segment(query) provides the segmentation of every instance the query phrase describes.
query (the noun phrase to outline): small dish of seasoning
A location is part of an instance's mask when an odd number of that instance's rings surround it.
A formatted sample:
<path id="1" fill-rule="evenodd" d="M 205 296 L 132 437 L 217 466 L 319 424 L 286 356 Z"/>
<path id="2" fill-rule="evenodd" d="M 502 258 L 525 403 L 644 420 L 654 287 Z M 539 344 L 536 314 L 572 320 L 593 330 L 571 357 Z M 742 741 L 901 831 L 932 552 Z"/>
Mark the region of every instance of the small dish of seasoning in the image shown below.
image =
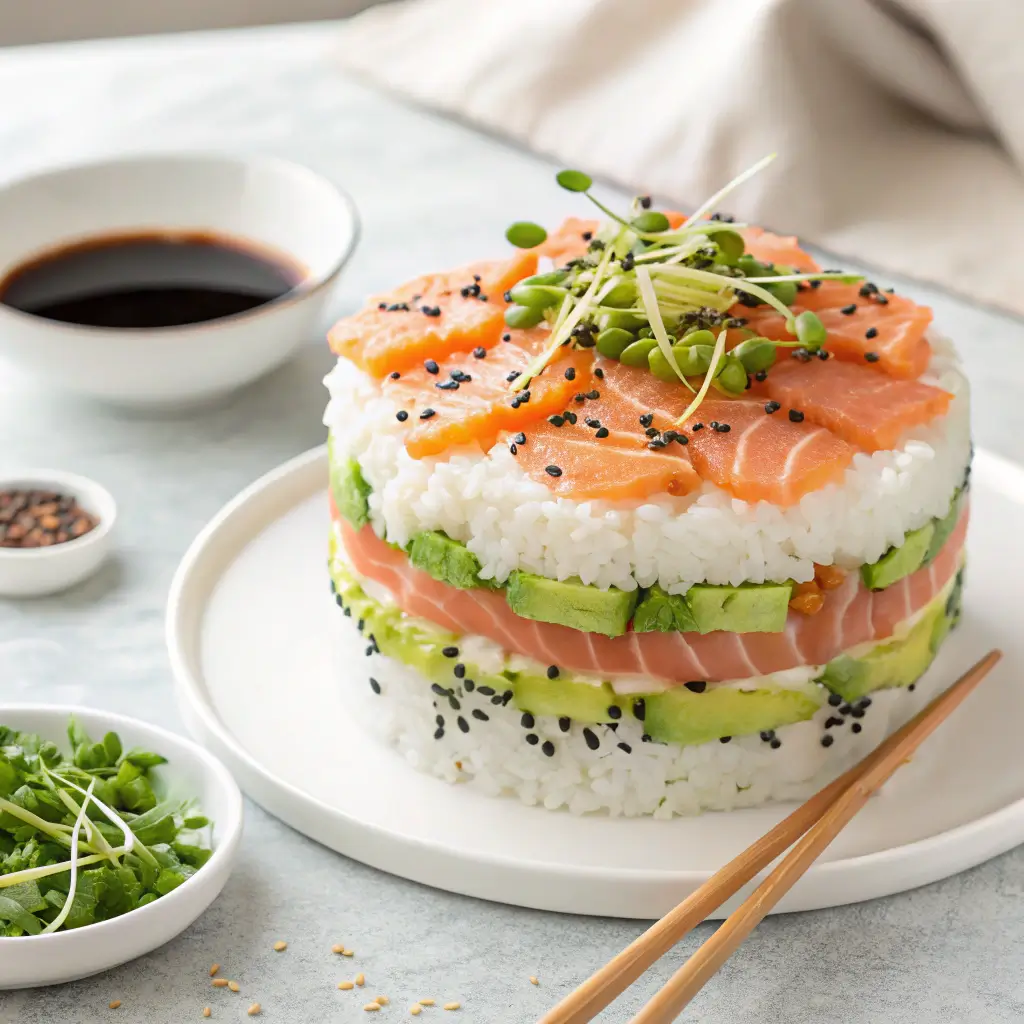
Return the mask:
<path id="1" fill-rule="evenodd" d="M 99 484 L 79 475 L 53 470 L 40 470 L 0 479 L 0 597 L 32 597 L 55 593 L 82 581 L 97 570 L 110 553 L 112 529 L 116 518 L 116 505 L 110 493 Z"/>

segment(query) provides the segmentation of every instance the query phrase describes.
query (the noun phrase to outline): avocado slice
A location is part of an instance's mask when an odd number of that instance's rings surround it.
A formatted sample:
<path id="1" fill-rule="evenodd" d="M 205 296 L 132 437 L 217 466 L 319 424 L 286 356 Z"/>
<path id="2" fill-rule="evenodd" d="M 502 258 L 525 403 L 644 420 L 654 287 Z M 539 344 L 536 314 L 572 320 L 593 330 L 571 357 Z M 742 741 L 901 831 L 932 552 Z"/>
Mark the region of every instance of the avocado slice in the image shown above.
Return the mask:
<path id="1" fill-rule="evenodd" d="M 835 659 L 827 665 L 821 679 L 825 686 L 849 703 L 881 688 L 907 686 L 916 681 L 928 668 L 938 647 L 948 631 L 950 620 L 945 613 L 945 602 L 936 602 L 914 626 L 907 636 L 876 647 L 863 657 L 855 658 L 844 655 Z"/>
<path id="2" fill-rule="evenodd" d="M 934 530 L 930 543 L 923 560 L 922 565 L 928 565 L 935 559 L 953 532 L 959 520 L 961 501 L 960 502 L 961 492 L 958 488 L 952 497 L 949 510 L 944 518 L 933 520 Z"/>
<path id="3" fill-rule="evenodd" d="M 333 445 L 333 438 L 329 436 L 328 441 L 329 467 L 329 482 L 332 495 L 339 512 L 357 530 L 369 522 L 369 508 L 368 499 L 372 489 L 364 479 L 358 462 L 351 458 L 339 461 L 334 458 Z"/>
<path id="4" fill-rule="evenodd" d="M 936 529 L 935 521 L 908 533 L 900 546 L 891 548 L 877 562 L 861 565 L 861 576 L 866 586 L 873 590 L 882 590 L 914 572 L 921 567 L 930 548 Z"/>
<path id="5" fill-rule="evenodd" d="M 646 590 L 635 611 L 633 621 L 634 632 L 660 631 L 665 632 L 691 632 L 697 630 L 697 625 L 685 597 L 681 595 L 672 595 L 657 584 Z"/>
<path id="6" fill-rule="evenodd" d="M 743 735 L 776 729 L 782 726 L 811 718 L 824 702 L 824 691 L 812 683 L 803 688 L 741 690 L 731 687 L 712 687 L 698 694 L 683 686 L 645 697 L 645 730 L 653 739 L 680 745 L 700 744 L 726 736 Z"/>
<path id="7" fill-rule="evenodd" d="M 516 570 L 510 575 L 506 590 L 506 600 L 516 614 L 529 619 L 564 625 L 578 630 L 615 636 L 625 634 L 638 599 L 638 591 L 627 592 L 616 588 L 602 589 L 584 584 L 576 578 L 559 581 Z"/>
<path id="8" fill-rule="evenodd" d="M 686 595 L 686 600 L 697 628 L 702 634 L 718 630 L 740 633 L 759 632 L 779 632 L 784 631 L 793 584 L 788 583 L 742 584 L 736 587 L 698 584 L 690 588 Z"/>
<path id="9" fill-rule="evenodd" d="M 471 589 L 479 587 L 495 588 L 499 586 L 493 581 L 481 579 L 479 575 L 481 564 L 478 558 L 462 543 L 439 531 L 424 531 L 413 536 L 407 550 L 411 563 L 436 579 L 460 589 Z"/>
<path id="10" fill-rule="evenodd" d="M 538 715 L 566 716 L 576 721 L 595 723 L 608 722 L 621 717 L 622 709 L 630 706 L 632 699 L 616 695 L 609 683 L 605 682 L 597 684 L 560 678 L 550 679 L 528 673 L 516 673 L 513 680 L 514 702 L 519 709 Z"/>

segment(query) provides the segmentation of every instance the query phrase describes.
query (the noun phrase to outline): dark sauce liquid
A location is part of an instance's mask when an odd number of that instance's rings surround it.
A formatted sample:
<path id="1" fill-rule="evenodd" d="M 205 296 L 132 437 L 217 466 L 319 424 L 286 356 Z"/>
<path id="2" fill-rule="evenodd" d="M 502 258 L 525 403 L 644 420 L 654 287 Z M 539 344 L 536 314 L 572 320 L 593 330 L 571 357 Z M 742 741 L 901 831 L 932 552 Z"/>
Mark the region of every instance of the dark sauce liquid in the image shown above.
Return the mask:
<path id="1" fill-rule="evenodd" d="M 246 312 L 278 299 L 297 287 L 305 275 L 303 267 L 283 256 L 242 241 L 204 232 L 156 232 L 102 236 L 52 250 L 18 266 L 0 283 L 0 303 L 17 310 L 54 321 L 107 328 L 159 328 L 199 323 Z"/>

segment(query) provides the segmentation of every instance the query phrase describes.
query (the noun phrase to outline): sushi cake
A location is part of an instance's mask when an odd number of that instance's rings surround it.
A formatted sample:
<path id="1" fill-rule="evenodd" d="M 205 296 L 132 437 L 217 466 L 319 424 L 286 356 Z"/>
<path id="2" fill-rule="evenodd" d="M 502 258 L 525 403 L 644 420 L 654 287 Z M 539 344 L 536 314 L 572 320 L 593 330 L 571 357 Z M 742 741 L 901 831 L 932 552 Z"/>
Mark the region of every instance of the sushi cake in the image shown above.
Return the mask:
<path id="1" fill-rule="evenodd" d="M 687 219 L 639 200 L 603 222 L 570 219 L 554 234 L 526 222 L 509 229 L 514 255 L 416 279 L 373 299 L 329 333 L 338 364 L 327 377 L 331 512 L 329 567 L 343 688 L 356 717 L 421 771 L 551 809 L 665 817 L 806 796 L 875 746 L 943 685 L 937 672 L 918 684 L 959 615 L 971 450 L 968 389 L 952 345 L 932 329 L 932 311 L 857 276 L 822 269 L 796 242 L 702 209 Z M 589 195 L 590 181 L 578 172 L 562 172 L 560 185 Z"/>

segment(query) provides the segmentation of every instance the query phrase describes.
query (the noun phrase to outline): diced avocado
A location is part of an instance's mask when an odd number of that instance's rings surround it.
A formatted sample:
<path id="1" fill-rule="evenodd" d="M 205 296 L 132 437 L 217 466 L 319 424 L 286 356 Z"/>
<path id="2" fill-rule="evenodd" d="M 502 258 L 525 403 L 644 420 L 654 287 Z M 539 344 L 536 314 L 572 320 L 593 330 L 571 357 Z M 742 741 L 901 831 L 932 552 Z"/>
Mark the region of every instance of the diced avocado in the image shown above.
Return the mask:
<path id="1" fill-rule="evenodd" d="M 429 574 L 434 578 L 460 589 L 471 589 L 479 587 L 496 587 L 493 581 L 480 579 L 481 562 L 464 544 L 438 531 L 426 531 L 414 535 L 407 549 L 408 556 L 413 565 Z"/>
<path id="2" fill-rule="evenodd" d="M 938 647 L 948 631 L 950 619 L 945 615 L 945 602 L 936 602 L 914 626 L 908 635 L 876 647 L 863 657 L 855 658 L 843 655 L 828 663 L 820 681 L 848 702 L 852 702 L 878 689 L 907 686 L 916 681 L 928 668 Z"/>
<path id="3" fill-rule="evenodd" d="M 811 718 L 823 703 L 824 694 L 819 687 L 810 685 L 799 689 L 760 689 L 747 691 L 729 687 L 712 687 L 698 694 L 683 686 L 645 697 L 645 730 L 653 739 L 680 745 L 700 744 L 726 736 L 745 735 L 774 729 Z"/>
<path id="4" fill-rule="evenodd" d="M 509 578 L 506 591 L 507 602 L 515 613 L 526 618 L 563 625 L 579 630 L 613 636 L 625 634 L 638 599 L 638 591 L 627 592 L 616 588 L 602 589 L 584 584 L 576 578 L 559 581 L 516 570 Z"/>
<path id="5" fill-rule="evenodd" d="M 935 522 L 929 522 L 924 526 L 907 534 L 901 546 L 891 548 L 878 561 L 860 566 L 862 578 L 868 588 L 874 590 L 882 590 L 914 572 L 921 567 L 930 548 L 936 529 Z"/>
<path id="6" fill-rule="evenodd" d="M 958 489 L 951 500 L 949 510 L 944 518 L 933 521 L 934 529 L 930 543 L 923 560 L 923 565 L 928 565 L 935 559 L 953 532 L 959 520 L 960 510 L 960 493 Z"/>
<path id="7" fill-rule="evenodd" d="M 517 674 L 513 677 L 514 703 L 522 710 L 538 715 L 568 716 L 575 721 L 595 723 L 607 722 L 621 716 L 621 709 L 630 705 L 631 700 L 616 695 L 608 683 L 593 684 L 560 678 L 552 679 L 527 673 Z M 620 714 L 609 713 L 609 708 L 619 709 Z"/>
<path id="8" fill-rule="evenodd" d="M 661 587 L 656 584 L 645 592 L 634 613 L 633 628 L 635 632 L 659 631 L 664 632 L 680 631 L 684 632 L 697 631 L 697 625 L 684 596 L 670 594 Z"/>
<path id="9" fill-rule="evenodd" d="M 738 587 L 697 584 L 686 593 L 686 600 L 697 628 L 702 634 L 718 630 L 740 633 L 761 632 L 780 632 L 784 630 L 792 591 L 792 583 L 766 583 L 762 584 L 742 584 Z"/>
<path id="10" fill-rule="evenodd" d="M 328 441 L 329 457 L 329 479 L 332 495 L 339 512 L 356 528 L 360 528 L 369 521 L 369 508 L 368 499 L 372 490 L 363 477 L 358 462 L 351 458 L 338 461 L 334 458 L 333 447 L 333 438 L 329 437 Z"/>

